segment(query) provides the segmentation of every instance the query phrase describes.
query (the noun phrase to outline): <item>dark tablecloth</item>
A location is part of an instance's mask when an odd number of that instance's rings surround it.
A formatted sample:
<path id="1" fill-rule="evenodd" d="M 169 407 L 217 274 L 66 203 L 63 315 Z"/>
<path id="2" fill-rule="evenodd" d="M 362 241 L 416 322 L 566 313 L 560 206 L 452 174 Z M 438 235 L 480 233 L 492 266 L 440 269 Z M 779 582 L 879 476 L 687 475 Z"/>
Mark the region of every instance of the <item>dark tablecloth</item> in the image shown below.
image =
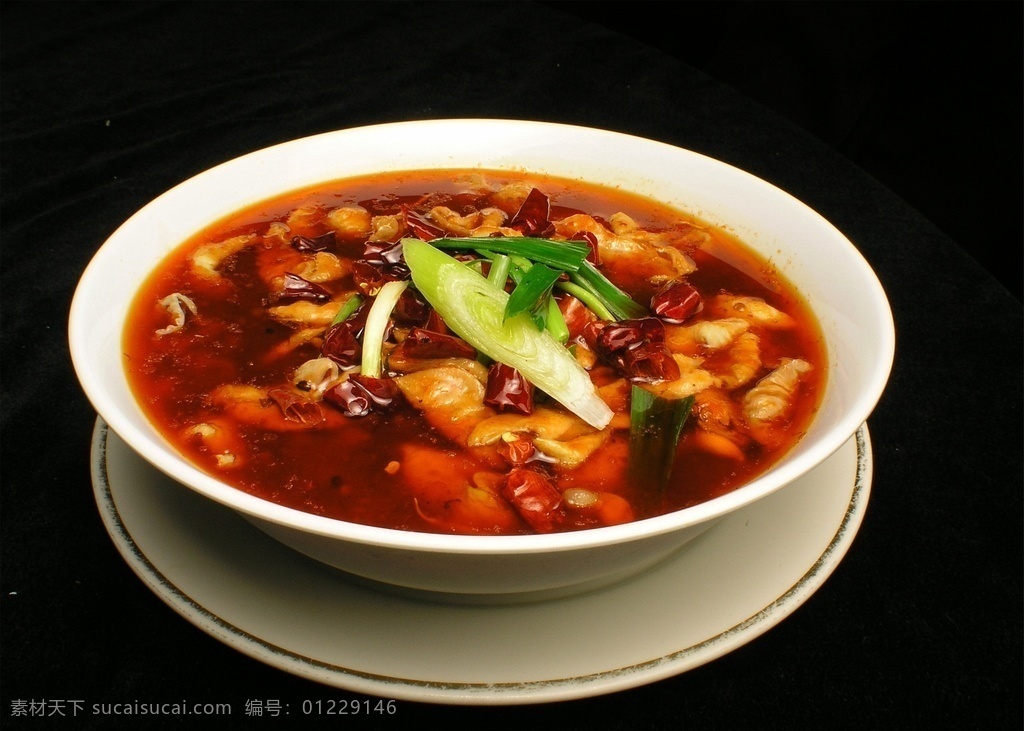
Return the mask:
<path id="1" fill-rule="evenodd" d="M 44 719 L 16 716 L 20 702 L 84 698 L 88 703 L 155 702 L 201 697 L 234 703 L 233 727 L 271 725 L 274 719 L 240 718 L 246 698 L 311 699 L 338 697 L 337 691 L 251 660 L 189 624 L 144 587 L 116 552 L 97 515 L 90 483 L 89 444 L 96 415 L 76 383 L 65 343 L 68 308 L 79 274 L 106 237 L 127 217 L 163 191 L 212 165 L 277 142 L 335 129 L 416 118 L 485 117 L 539 119 L 617 130 L 700 151 L 761 176 L 808 203 L 845 232 L 875 268 L 891 300 L 897 328 L 897 354 L 891 382 L 869 424 L 874 446 L 874 485 L 863 525 L 846 559 L 816 594 L 780 625 L 738 650 L 690 672 L 636 689 L 584 700 L 503 708 L 401 703 L 396 720 L 575 728 L 631 728 L 854 725 L 872 727 L 961 724 L 977 728 L 1020 728 L 1022 712 L 1021 303 L 947 235 L 868 174 L 804 130 L 718 81 L 652 46 L 544 3 L 5 3 L 2 8 L 2 577 L 2 724 L 11 728 L 43 728 Z M 79 716 L 74 727 L 114 727 L 111 719 Z M 177 719 L 148 718 L 146 728 L 178 728 Z M 964 211 L 984 226 L 984 212 Z"/>

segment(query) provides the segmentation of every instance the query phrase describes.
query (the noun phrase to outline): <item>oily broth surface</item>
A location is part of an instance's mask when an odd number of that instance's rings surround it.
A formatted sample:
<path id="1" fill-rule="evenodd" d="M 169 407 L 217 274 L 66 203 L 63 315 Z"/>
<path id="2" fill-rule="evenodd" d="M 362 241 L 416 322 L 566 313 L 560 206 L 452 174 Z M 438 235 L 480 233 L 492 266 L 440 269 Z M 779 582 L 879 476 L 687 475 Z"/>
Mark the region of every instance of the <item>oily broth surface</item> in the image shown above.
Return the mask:
<path id="1" fill-rule="evenodd" d="M 721 259 L 703 250 L 688 251 L 698 269 L 686 278 L 707 298 L 722 290 L 761 298 L 803 323 L 762 344 L 762 360 L 768 364 L 781 357 L 801 357 L 815 366 L 801 385 L 800 399 L 789 415 L 789 440 L 743 462 L 711 455 L 694 440 L 692 424 L 683 432 L 668 489 L 658 494 L 624 480 L 629 432 L 618 432 L 578 469 L 559 473 L 555 484 L 561 491 L 573 486 L 616 493 L 630 502 L 638 519 L 701 503 L 738 487 L 765 470 L 798 439 L 812 419 L 824 389 L 826 362 L 821 334 L 807 306 L 770 265 L 730 235 L 647 198 L 558 178 L 483 171 L 419 171 L 376 175 L 318 185 L 254 205 L 212 225 L 187 240 L 160 264 L 138 291 L 124 333 L 125 368 L 134 393 L 151 421 L 191 462 L 241 490 L 299 510 L 364 524 L 418 531 L 452 530 L 423 517 L 443 514 L 448 501 L 462 499 L 445 487 L 431 500 L 411 488 L 404 473 L 412 468 L 447 486 L 469 483 L 480 470 L 493 470 L 493 463 L 452 443 L 427 426 L 420 413 L 410 409 L 352 419 L 336 414 L 328 428 L 279 430 L 239 424 L 238 434 L 248 447 L 245 463 L 224 470 L 208 444 L 183 434 L 209 409 L 209 392 L 226 382 L 268 387 L 289 380 L 295 367 L 319 354 L 316 346 L 302 346 L 284 358 L 266 358 L 293 330 L 262 315 L 266 293 L 256 275 L 255 256 L 234 256 L 221 271 L 226 282 L 213 285 L 192 278 L 187 254 L 200 244 L 264 230 L 300 207 L 311 210 L 304 226 L 293 227 L 292 235 L 316 236 L 329 230 L 322 219 L 330 209 L 388 196 L 404 201 L 429 198 L 457 208 L 461 194 L 482 177 L 493 187 L 507 180 L 526 179 L 550 197 L 553 219 L 568 210 L 583 211 L 603 220 L 623 211 L 648 230 L 662 230 L 685 222 L 709 229 Z M 168 314 L 158 301 L 173 291 L 193 297 L 200 311 L 180 333 L 159 338 L 153 333 L 167 325 Z M 338 240 L 337 254 L 355 259 L 362 257 L 363 239 Z M 644 304 L 651 293 L 642 283 L 615 281 Z M 421 458 L 428 451 L 444 453 L 444 461 Z M 525 523 L 510 532 L 530 532 Z"/>

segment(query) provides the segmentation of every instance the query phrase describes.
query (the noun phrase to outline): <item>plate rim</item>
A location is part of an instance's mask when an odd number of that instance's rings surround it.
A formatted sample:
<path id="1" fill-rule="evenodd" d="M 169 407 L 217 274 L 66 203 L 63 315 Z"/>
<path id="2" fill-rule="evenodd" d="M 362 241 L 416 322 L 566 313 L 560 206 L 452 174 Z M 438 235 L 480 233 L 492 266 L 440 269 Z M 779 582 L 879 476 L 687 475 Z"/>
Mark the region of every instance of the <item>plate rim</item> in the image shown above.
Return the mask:
<path id="1" fill-rule="evenodd" d="M 167 577 L 139 545 L 125 523 L 112 494 L 107 464 L 109 435 L 119 438 L 100 416 L 93 429 L 91 464 L 94 495 L 105 528 L 119 553 L 133 571 L 165 604 L 205 633 L 253 659 L 283 671 L 321 684 L 383 698 L 451 705 L 505 705 L 554 702 L 590 697 L 630 689 L 675 676 L 709 663 L 746 644 L 778 625 L 816 592 L 843 559 L 860 527 L 870 494 L 873 469 L 872 449 L 866 421 L 847 442 L 854 442 L 856 463 L 852 488 L 845 511 L 826 547 L 802 576 L 777 597 L 739 622 L 695 643 L 654 658 L 621 667 L 562 678 L 508 682 L 461 682 L 418 680 L 374 673 L 313 658 L 262 638 L 216 614 Z M 142 460 L 125 442 L 123 447 Z M 146 469 L 158 470 L 143 460 Z"/>

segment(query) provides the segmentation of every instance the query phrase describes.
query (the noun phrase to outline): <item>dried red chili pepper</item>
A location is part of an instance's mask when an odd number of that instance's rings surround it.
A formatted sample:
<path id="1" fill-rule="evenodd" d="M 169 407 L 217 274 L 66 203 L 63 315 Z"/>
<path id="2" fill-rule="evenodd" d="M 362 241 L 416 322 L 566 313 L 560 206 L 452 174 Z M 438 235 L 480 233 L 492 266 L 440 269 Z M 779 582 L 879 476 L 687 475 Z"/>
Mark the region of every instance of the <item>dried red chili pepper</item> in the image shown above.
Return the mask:
<path id="1" fill-rule="evenodd" d="M 581 241 L 585 242 L 589 245 L 591 250 L 586 259 L 596 266 L 600 266 L 601 261 L 597 236 L 593 233 L 589 231 L 579 231 L 568 240 L 573 241 Z"/>
<path id="2" fill-rule="evenodd" d="M 423 329 L 433 332 L 445 334 L 449 333 L 450 330 L 440 315 L 435 310 L 431 308 L 428 315 L 426 322 L 423 327 Z"/>
<path id="3" fill-rule="evenodd" d="M 514 435 L 508 439 L 503 438 L 498 443 L 498 452 L 511 466 L 520 466 L 532 461 L 536 453 L 536 448 L 531 440 L 521 435 Z"/>
<path id="4" fill-rule="evenodd" d="M 405 325 L 426 323 L 432 310 L 416 289 L 409 287 L 402 294 L 392 311 L 391 316 L 394 321 Z"/>
<path id="5" fill-rule="evenodd" d="M 578 299 L 569 295 L 564 295 L 556 299 L 569 334 L 569 340 L 574 340 L 584 333 L 586 327 L 597 320 L 597 316 Z"/>
<path id="6" fill-rule="evenodd" d="M 469 343 L 453 335 L 431 331 L 423 328 L 414 327 L 410 330 L 408 335 L 399 346 L 406 357 L 424 359 L 447 358 L 453 357 L 475 359 L 478 352 Z"/>
<path id="7" fill-rule="evenodd" d="M 367 241 L 364 246 L 363 260 L 373 265 L 383 267 L 404 263 L 401 243 L 381 242 L 371 242 Z"/>
<path id="8" fill-rule="evenodd" d="M 372 401 L 368 393 L 355 382 L 348 379 L 332 387 L 324 392 L 323 400 L 339 408 L 347 417 L 361 417 L 370 413 Z"/>
<path id="9" fill-rule="evenodd" d="M 613 358 L 617 353 L 645 342 L 652 343 L 663 343 L 665 335 L 664 326 L 660 320 L 648 317 L 639 319 L 623 320 L 606 324 L 601 330 L 596 340 L 596 348 L 599 353 Z"/>
<path id="10" fill-rule="evenodd" d="M 548 196 L 534 187 L 526 198 L 518 211 L 509 222 L 509 227 L 517 230 L 529 237 L 544 237 L 553 231 L 554 227 L 550 220 L 550 206 Z"/>
<path id="11" fill-rule="evenodd" d="M 324 400 L 339 408 L 347 416 L 356 418 L 365 416 L 375 410 L 387 409 L 397 404 L 400 400 L 400 390 L 391 378 L 373 378 L 356 374 L 327 390 L 323 395 Z"/>
<path id="12" fill-rule="evenodd" d="M 319 424 L 325 419 L 320 405 L 301 396 L 289 389 L 280 387 L 270 389 L 267 393 L 268 398 L 278 406 L 286 420 L 307 425 L 314 425 Z"/>
<path id="13" fill-rule="evenodd" d="M 597 319 L 586 324 L 581 333 L 581 337 L 591 351 L 598 353 L 598 339 L 605 326 L 611 323 Z"/>
<path id="14" fill-rule="evenodd" d="M 363 293 L 369 296 L 374 296 L 385 283 L 407 279 L 409 274 L 408 269 L 404 264 L 386 267 L 374 265 L 364 260 L 357 260 L 352 263 L 352 274 L 353 280 Z"/>
<path id="15" fill-rule="evenodd" d="M 345 368 L 353 367 L 360 362 L 362 349 L 359 339 L 362 334 L 369 308 L 364 302 L 348 319 L 333 325 L 328 329 L 321 347 L 321 355 L 329 358 Z"/>
<path id="16" fill-rule="evenodd" d="M 407 227 L 412 234 L 418 238 L 425 241 L 430 241 L 434 239 L 443 237 L 446 234 L 444 230 L 431 222 L 423 215 L 413 210 L 409 209 L 407 205 L 402 205 L 402 211 L 405 221 Z"/>
<path id="17" fill-rule="evenodd" d="M 290 244 L 297 250 L 303 252 L 319 252 L 335 247 L 336 243 L 335 233 L 332 231 L 316 237 L 297 236 L 292 238 Z"/>
<path id="18" fill-rule="evenodd" d="M 562 496 L 545 476 L 536 471 L 521 467 L 516 467 L 506 476 L 503 488 L 503 493 L 524 520 L 538 533 L 551 533 L 565 520 L 565 509 Z"/>
<path id="19" fill-rule="evenodd" d="M 319 285 L 308 281 L 292 273 L 286 273 L 283 282 L 282 290 L 271 295 L 267 300 L 267 304 L 274 305 L 284 302 L 307 301 L 322 303 L 330 301 L 330 293 Z"/>
<path id="20" fill-rule="evenodd" d="M 394 379 L 389 377 L 375 378 L 361 374 L 351 374 L 348 380 L 354 382 L 364 390 L 377 409 L 387 409 L 397 405 L 401 402 L 401 392 Z"/>
<path id="21" fill-rule="evenodd" d="M 665 331 L 662 321 L 653 317 L 648 317 L 603 324 L 600 328 L 589 324 L 584 330 L 584 337 L 602 360 L 618 368 L 632 382 L 654 382 L 678 379 L 680 374 L 676 362 L 664 345 Z"/>
<path id="22" fill-rule="evenodd" d="M 533 387 L 516 368 L 495 361 L 488 370 L 488 379 L 483 403 L 496 407 L 500 411 L 512 411 L 526 415 L 533 413 Z"/>
<path id="23" fill-rule="evenodd" d="M 621 362 L 629 381 L 635 383 L 651 383 L 676 380 L 680 377 L 679 367 L 669 351 L 662 344 L 648 343 L 642 343 L 638 346 L 625 350 L 621 355 Z"/>
<path id="24" fill-rule="evenodd" d="M 702 300 L 698 291 L 688 283 L 683 281 L 677 281 L 669 284 L 653 296 L 650 303 L 650 310 L 661 319 L 671 323 L 681 323 L 702 309 Z"/>
<path id="25" fill-rule="evenodd" d="M 347 368 L 357 365 L 361 359 L 361 345 L 358 339 L 358 335 L 362 331 L 361 327 L 357 329 L 348 323 L 344 322 L 331 327 L 328 331 L 321 348 L 322 355 L 336 362 L 341 366 Z"/>
<path id="26" fill-rule="evenodd" d="M 408 279 L 410 275 L 409 269 L 404 260 L 401 241 L 397 243 L 385 242 L 368 242 L 364 246 L 363 258 L 354 262 L 352 274 L 354 282 L 367 294 L 373 295 L 386 283 L 390 281 L 398 281 Z"/>

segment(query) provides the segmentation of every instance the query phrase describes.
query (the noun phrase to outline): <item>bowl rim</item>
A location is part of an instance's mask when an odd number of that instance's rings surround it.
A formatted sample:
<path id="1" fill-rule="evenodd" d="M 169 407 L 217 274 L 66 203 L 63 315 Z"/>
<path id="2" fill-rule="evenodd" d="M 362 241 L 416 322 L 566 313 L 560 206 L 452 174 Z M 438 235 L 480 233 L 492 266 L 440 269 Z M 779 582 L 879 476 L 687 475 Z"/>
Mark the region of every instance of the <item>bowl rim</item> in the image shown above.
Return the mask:
<path id="1" fill-rule="evenodd" d="M 561 123 L 514 119 L 467 118 L 410 120 L 338 129 L 277 143 L 222 162 L 175 185 L 135 212 L 103 242 L 83 271 L 69 309 L 68 337 L 73 366 L 85 393 L 101 419 L 147 461 L 178 482 L 253 519 L 293 528 L 306 533 L 380 547 L 446 553 L 505 554 L 579 550 L 656 536 L 715 519 L 751 503 L 797 479 L 837 451 L 867 419 L 881 397 L 889 378 L 895 353 L 895 329 L 890 305 L 878 277 L 855 245 L 832 224 L 802 201 L 767 181 L 730 164 L 686 148 L 617 131 Z M 871 374 L 854 403 L 844 412 L 838 423 L 821 436 L 813 457 L 770 470 L 745 485 L 706 502 L 663 515 L 617 525 L 561 533 L 503 536 L 428 533 L 370 526 L 307 513 L 250 495 L 221 481 L 185 460 L 166 441 L 135 429 L 96 376 L 91 358 L 96 357 L 84 337 L 88 315 L 86 298 L 125 231 L 184 191 L 261 159 L 283 155 L 302 146 L 314 146 L 343 137 L 380 136 L 399 138 L 416 129 L 461 132 L 483 129 L 491 134 L 550 133 L 588 136 L 672 150 L 699 165 L 709 165 L 746 180 L 803 212 L 847 248 L 850 264 L 870 294 L 879 348 Z M 466 165 L 438 165 L 430 169 L 465 169 Z M 278 195 L 298 189 L 294 186 L 280 189 Z M 481 164 L 483 170 L 501 166 Z M 341 173 L 339 181 L 353 174 Z M 125 325 L 121 319 L 119 337 Z"/>

